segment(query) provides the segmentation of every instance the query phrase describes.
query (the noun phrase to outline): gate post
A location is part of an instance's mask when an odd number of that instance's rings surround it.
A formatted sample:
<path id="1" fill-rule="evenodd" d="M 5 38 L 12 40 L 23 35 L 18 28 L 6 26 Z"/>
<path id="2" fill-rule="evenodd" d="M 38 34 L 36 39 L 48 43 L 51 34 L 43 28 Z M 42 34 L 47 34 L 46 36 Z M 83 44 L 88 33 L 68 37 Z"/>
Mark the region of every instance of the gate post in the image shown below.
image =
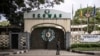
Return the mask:
<path id="1" fill-rule="evenodd" d="M 11 32 L 9 32 L 9 46 L 11 50 Z"/>
<path id="2" fill-rule="evenodd" d="M 65 40 L 66 50 L 70 50 L 70 41 L 71 33 L 70 32 L 66 32 L 65 36 L 66 42 Z"/>
<path id="3" fill-rule="evenodd" d="M 29 49 L 29 33 L 27 32 L 21 32 L 19 35 L 19 49 Z"/>
<path id="4" fill-rule="evenodd" d="M 27 32 L 26 31 L 27 36 L 26 34 L 26 38 L 27 48 L 29 51 L 30 47 L 30 34 Z"/>

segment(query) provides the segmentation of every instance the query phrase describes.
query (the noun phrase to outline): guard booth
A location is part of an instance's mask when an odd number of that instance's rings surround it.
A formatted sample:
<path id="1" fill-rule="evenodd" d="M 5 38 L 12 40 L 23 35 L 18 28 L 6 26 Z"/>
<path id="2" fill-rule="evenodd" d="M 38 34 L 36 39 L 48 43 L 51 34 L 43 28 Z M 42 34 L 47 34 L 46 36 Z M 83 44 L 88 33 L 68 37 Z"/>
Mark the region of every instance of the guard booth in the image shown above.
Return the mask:
<path id="1" fill-rule="evenodd" d="M 70 22 L 71 18 L 71 14 L 70 13 L 66 13 L 61 11 L 49 9 L 42 9 L 38 10 L 29 12 L 25 12 L 24 15 L 24 31 L 29 33 L 30 34 L 29 41 L 29 49 L 56 49 L 56 44 L 59 39 L 60 43 L 61 49 L 69 49 L 70 45 L 70 34 L 71 36 L 70 30 L 70 26 L 71 26 Z"/>
<path id="2" fill-rule="evenodd" d="M 26 32 L 10 32 L 9 34 L 10 40 L 9 38 L 10 43 L 9 41 L 10 45 L 10 49 L 21 49 L 19 50 L 26 49 L 30 49 L 28 47 L 30 46 L 28 45 L 29 43 L 28 39 L 29 41 L 28 37 L 29 39 L 29 34 Z"/>

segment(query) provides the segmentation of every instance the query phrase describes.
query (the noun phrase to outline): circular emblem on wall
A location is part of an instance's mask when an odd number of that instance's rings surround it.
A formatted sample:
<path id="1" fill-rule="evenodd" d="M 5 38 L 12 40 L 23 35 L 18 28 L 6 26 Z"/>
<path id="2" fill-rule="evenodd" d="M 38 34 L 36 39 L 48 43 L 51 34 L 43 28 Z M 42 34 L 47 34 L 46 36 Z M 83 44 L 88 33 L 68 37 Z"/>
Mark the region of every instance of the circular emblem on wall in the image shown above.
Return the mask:
<path id="1" fill-rule="evenodd" d="M 51 11 L 47 9 L 44 11 L 45 14 L 49 14 L 50 12 Z"/>
<path id="2" fill-rule="evenodd" d="M 50 29 L 45 29 L 42 31 L 42 35 L 41 36 L 44 41 L 49 41 L 49 42 L 53 40 L 55 38 L 55 34 L 54 30 Z"/>

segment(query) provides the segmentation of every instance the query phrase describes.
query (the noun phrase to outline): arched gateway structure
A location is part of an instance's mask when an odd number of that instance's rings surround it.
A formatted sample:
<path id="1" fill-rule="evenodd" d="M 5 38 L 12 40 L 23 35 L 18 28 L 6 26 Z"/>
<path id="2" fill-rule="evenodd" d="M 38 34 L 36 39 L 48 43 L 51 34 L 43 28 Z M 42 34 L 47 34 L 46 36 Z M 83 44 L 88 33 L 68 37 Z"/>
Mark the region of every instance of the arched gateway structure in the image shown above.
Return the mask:
<path id="1" fill-rule="evenodd" d="M 32 49 L 56 49 L 56 44 L 59 39 L 60 43 L 61 49 L 68 49 L 70 46 L 70 22 L 71 18 L 70 20 L 71 16 L 70 13 L 67 13 L 60 11 L 48 9 L 39 9 L 41 10 L 31 11 L 33 12 L 28 12 L 24 13 L 24 21 L 25 25 L 24 27 L 24 31 L 30 33 L 29 42 L 29 48 Z"/>

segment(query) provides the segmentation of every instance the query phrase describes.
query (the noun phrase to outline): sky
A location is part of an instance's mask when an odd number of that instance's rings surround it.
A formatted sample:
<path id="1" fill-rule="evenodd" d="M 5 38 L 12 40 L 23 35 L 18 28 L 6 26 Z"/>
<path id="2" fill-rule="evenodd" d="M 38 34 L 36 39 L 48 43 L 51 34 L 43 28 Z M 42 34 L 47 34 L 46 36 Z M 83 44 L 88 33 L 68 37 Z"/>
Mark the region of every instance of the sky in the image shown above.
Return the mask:
<path id="1" fill-rule="evenodd" d="M 94 6 L 95 4 L 96 7 L 100 7 L 100 0 L 64 0 L 65 2 L 60 5 L 54 5 L 56 6 L 52 9 L 62 10 L 61 11 L 67 12 L 71 12 L 72 10 L 72 3 L 73 5 L 73 10 L 75 11 L 80 8 L 80 3 L 82 8 L 87 7 L 87 5 L 90 6 Z"/>
<path id="2" fill-rule="evenodd" d="M 75 15 L 75 11 L 78 9 L 80 9 L 80 4 L 82 9 L 83 8 L 87 7 L 87 5 L 90 6 L 92 6 L 93 8 L 94 4 L 97 9 L 99 7 L 100 9 L 100 0 L 64 0 L 64 3 L 62 3 L 59 5 L 55 5 L 53 9 L 60 10 L 66 12 L 72 13 L 72 4 L 73 6 L 73 10 Z"/>
<path id="3" fill-rule="evenodd" d="M 1 14 L 0 15 L 0 22 L 5 21 L 6 21 L 5 17 Z"/>
<path id="4" fill-rule="evenodd" d="M 53 8 L 49 8 L 49 9 L 53 9 L 62 11 L 72 13 L 72 5 L 73 3 L 73 8 L 74 12 L 74 14 L 76 10 L 80 8 L 80 3 L 82 8 L 87 7 L 87 3 L 89 7 L 90 6 L 94 6 L 95 5 L 97 9 L 99 7 L 100 9 L 100 0 L 64 0 L 64 3 L 62 3 L 59 5 L 54 5 L 54 7 Z M 3 18 L 4 21 L 5 20 L 4 17 L 1 16 L 1 18 Z M 2 21 L 1 19 L 0 22 L 1 21 Z"/>

